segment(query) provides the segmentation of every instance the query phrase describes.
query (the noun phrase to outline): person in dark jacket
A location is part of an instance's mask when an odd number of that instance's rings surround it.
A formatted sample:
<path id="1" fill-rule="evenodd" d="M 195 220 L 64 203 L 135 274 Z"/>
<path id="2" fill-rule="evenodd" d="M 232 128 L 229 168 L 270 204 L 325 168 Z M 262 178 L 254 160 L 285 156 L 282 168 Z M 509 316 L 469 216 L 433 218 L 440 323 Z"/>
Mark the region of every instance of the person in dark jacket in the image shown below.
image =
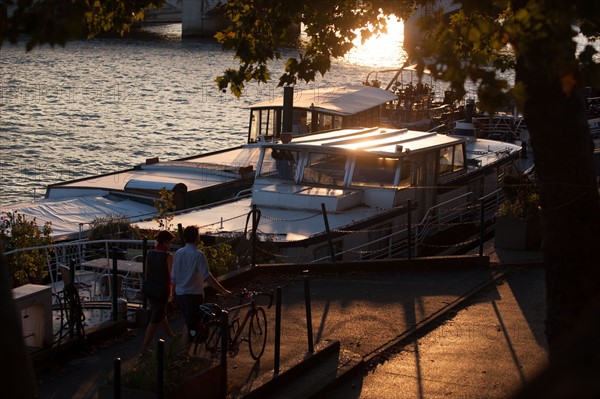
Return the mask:
<path id="1" fill-rule="evenodd" d="M 168 321 L 166 317 L 166 309 L 168 302 L 172 299 L 171 290 L 171 274 L 173 262 L 173 257 L 169 250 L 171 243 L 175 236 L 169 231 L 163 230 L 158 233 L 156 237 L 156 245 L 154 250 L 148 251 L 146 262 L 146 280 L 153 280 L 159 283 L 162 288 L 162 294 L 158 297 L 152 298 L 148 297 L 151 311 L 150 321 L 148 326 L 146 332 L 141 351 L 141 355 L 149 353 L 149 347 L 155 335 L 158 326 L 161 326 L 169 338 L 175 337 L 175 333 L 171 329 Z"/>

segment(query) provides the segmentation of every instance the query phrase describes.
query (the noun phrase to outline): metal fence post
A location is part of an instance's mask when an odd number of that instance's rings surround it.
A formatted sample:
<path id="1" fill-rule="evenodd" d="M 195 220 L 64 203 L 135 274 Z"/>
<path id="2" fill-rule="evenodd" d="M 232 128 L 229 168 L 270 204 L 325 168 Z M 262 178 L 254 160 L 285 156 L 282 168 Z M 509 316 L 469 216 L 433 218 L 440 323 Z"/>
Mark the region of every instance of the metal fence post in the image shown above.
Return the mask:
<path id="1" fill-rule="evenodd" d="M 113 365 L 114 375 L 113 396 L 116 399 L 120 399 L 121 395 L 121 360 L 118 356 L 114 361 Z"/>
<path id="2" fill-rule="evenodd" d="M 324 221 L 327 236 L 328 242 L 331 261 L 331 262 L 335 263 L 335 253 L 331 237 L 331 234 L 327 216 L 325 204 L 321 202 L 322 213 Z"/>
<path id="3" fill-rule="evenodd" d="M 157 347 L 157 399 L 164 399 L 164 346 L 165 342 L 164 339 L 159 339 Z"/>
<path id="4" fill-rule="evenodd" d="M 75 328 L 79 321 L 76 321 L 77 317 L 76 304 L 74 302 L 70 304 L 68 311 L 69 313 L 69 337 L 73 338 L 75 334 Z M 69 292 L 73 292 L 75 296 L 79 294 L 75 285 L 75 259 L 71 259 L 69 265 L 70 287 L 64 287 L 69 289 L 68 293 Z M 78 334 L 80 332 L 78 328 Z"/>
<path id="5" fill-rule="evenodd" d="M 113 247 L 113 252 L 112 275 L 109 277 L 112 282 L 112 286 L 111 293 L 112 320 L 116 322 L 118 318 L 117 300 L 117 295 L 118 289 L 117 291 L 118 278 L 117 273 L 118 275 L 118 256 L 117 247 Z"/>
<path id="6" fill-rule="evenodd" d="M 227 367 L 227 357 L 229 341 L 229 327 L 228 312 L 224 310 L 221 313 L 220 323 L 221 333 L 221 352 L 220 356 L 221 366 L 220 397 L 225 399 L 227 395 L 228 378 Z"/>
<path id="7" fill-rule="evenodd" d="M 252 267 L 256 267 L 256 255 L 257 235 L 257 230 L 261 215 L 261 211 L 257 207 L 255 203 L 252 207 L 252 239 Z"/>
<path id="8" fill-rule="evenodd" d="M 407 217 L 407 229 L 408 251 L 408 260 L 412 260 L 412 226 L 411 219 L 412 209 L 411 200 L 407 200 L 407 206 L 408 210 Z"/>
<path id="9" fill-rule="evenodd" d="M 485 211 L 483 198 L 481 198 L 480 201 L 480 236 L 479 253 L 479 257 L 483 256 L 484 248 L 484 240 L 485 228 L 484 223 L 485 215 Z"/>
<path id="10" fill-rule="evenodd" d="M 146 279 L 147 275 L 147 271 L 146 262 L 148 247 L 148 241 L 147 237 L 143 237 L 142 254 L 142 259 L 143 281 Z M 147 309 L 147 298 L 144 294 L 143 297 L 143 301 L 142 305 L 143 309 Z"/>
<path id="11" fill-rule="evenodd" d="M 280 355 L 281 333 L 281 287 L 277 287 L 275 293 L 275 323 L 274 362 L 274 374 L 275 376 L 279 375 L 280 367 Z"/>
<path id="12" fill-rule="evenodd" d="M 308 351 L 312 354 L 314 351 L 313 337 L 312 324 L 311 303 L 310 298 L 309 275 L 309 270 L 303 270 L 304 280 L 305 305 L 306 311 L 307 332 L 308 342 Z"/>

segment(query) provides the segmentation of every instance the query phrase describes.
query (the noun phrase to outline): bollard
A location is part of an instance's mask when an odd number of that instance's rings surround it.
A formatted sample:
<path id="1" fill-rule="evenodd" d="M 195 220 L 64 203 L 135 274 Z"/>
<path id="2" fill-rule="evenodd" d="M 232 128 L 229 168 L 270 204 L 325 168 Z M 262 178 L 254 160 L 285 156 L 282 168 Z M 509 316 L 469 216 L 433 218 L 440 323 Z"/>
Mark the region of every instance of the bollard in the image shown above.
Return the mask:
<path id="1" fill-rule="evenodd" d="M 275 294 L 275 323 L 274 362 L 274 376 L 279 375 L 280 367 L 280 355 L 281 333 L 281 287 L 277 287 Z"/>
<path id="2" fill-rule="evenodd" d="M 227 378 L 227 357 L 229 341 L 229 327 L 228 312 L 222 309 L 220 318 L 221 338 L 221 352 L 220 356 L 221 364 L 221 371 L 220 398 L 226 398 L 227 394 L 227 389 L 228 383 Z"/>
<path id="3" fill-rule="evenodd" d="M 304 280 L 305 303 L 306 313 L 307 330 L 308 346 L 308 350 L 311 355 L 314 351 L 313 337 L 312 324 L 311 305 L 310 298 L 309 275 L 309 270 L 303 270 Z"/>
<path id="4" fill-rule="evenodd" d="M 114 376 L 113 397 L 116 399 L 120 399 L 121 393 L 121 360 L 120 358 L 116 358 L 114 362 Z"/>
<path id="5" fill-rule="evenodd" d="M 164 346 L 165 342 L 164 339 L 159 339 L 157 347 L 157 399 L 164 399 Z"/>

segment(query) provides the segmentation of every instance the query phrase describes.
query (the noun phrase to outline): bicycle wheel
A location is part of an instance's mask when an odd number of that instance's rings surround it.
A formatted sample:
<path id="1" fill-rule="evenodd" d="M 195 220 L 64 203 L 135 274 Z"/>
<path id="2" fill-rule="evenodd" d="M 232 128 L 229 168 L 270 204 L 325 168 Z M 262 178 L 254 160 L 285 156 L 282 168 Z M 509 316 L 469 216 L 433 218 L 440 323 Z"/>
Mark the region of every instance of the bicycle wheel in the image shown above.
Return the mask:
<path id="1" fill-rule="evenodd" d="M 254 360 L 259 360 L 263 353 L 265 348 L 267 335 L 267 323 L 265 311 L 262 307 L 257 307 L 255 313 L 251 316 L 248 332 L 248 339 L 250 354 Z"/>

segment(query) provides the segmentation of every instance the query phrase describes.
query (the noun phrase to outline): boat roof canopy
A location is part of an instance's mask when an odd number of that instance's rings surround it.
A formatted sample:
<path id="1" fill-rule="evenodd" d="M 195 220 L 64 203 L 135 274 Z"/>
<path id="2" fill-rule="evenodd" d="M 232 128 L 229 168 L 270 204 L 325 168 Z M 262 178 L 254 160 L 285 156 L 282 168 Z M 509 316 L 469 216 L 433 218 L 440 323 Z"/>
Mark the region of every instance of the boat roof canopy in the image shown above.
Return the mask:
<path id="1" fill-rule="evenodd" d="M 371 152 L 388 157 L 398 157 L 411 152 L 429 150 L 436 148 L 440 148 L 465 142 L 467 138 L 439 134 L 435 133 L 402 129 L 372 128 L 358 129 L 346 129 L 295 137 L 292 142 L 286 144 L 280 143 L 267 143 L 263 145 L 290 150 L 304 149 L 308 150 L 315 149 L 326 152 L 334 152 L 340 149 Z"/>
<path id="2" fill-rule="evenodd" d="M 384 104 L 397 99 L 395 94 L 383 89 L 379 88 L 361 85 L 348 85 L 339 87 L 327 88 L 301 89 L 295 88 L 293 103 L 293 108 L 298 109 L 304 109 L 317 112 L 335 115 L 344 116 L 356 114 Z M 278 98 L 257 103 L 252 105 L 251 109 L 283 108 L 283 96 Z"/>

